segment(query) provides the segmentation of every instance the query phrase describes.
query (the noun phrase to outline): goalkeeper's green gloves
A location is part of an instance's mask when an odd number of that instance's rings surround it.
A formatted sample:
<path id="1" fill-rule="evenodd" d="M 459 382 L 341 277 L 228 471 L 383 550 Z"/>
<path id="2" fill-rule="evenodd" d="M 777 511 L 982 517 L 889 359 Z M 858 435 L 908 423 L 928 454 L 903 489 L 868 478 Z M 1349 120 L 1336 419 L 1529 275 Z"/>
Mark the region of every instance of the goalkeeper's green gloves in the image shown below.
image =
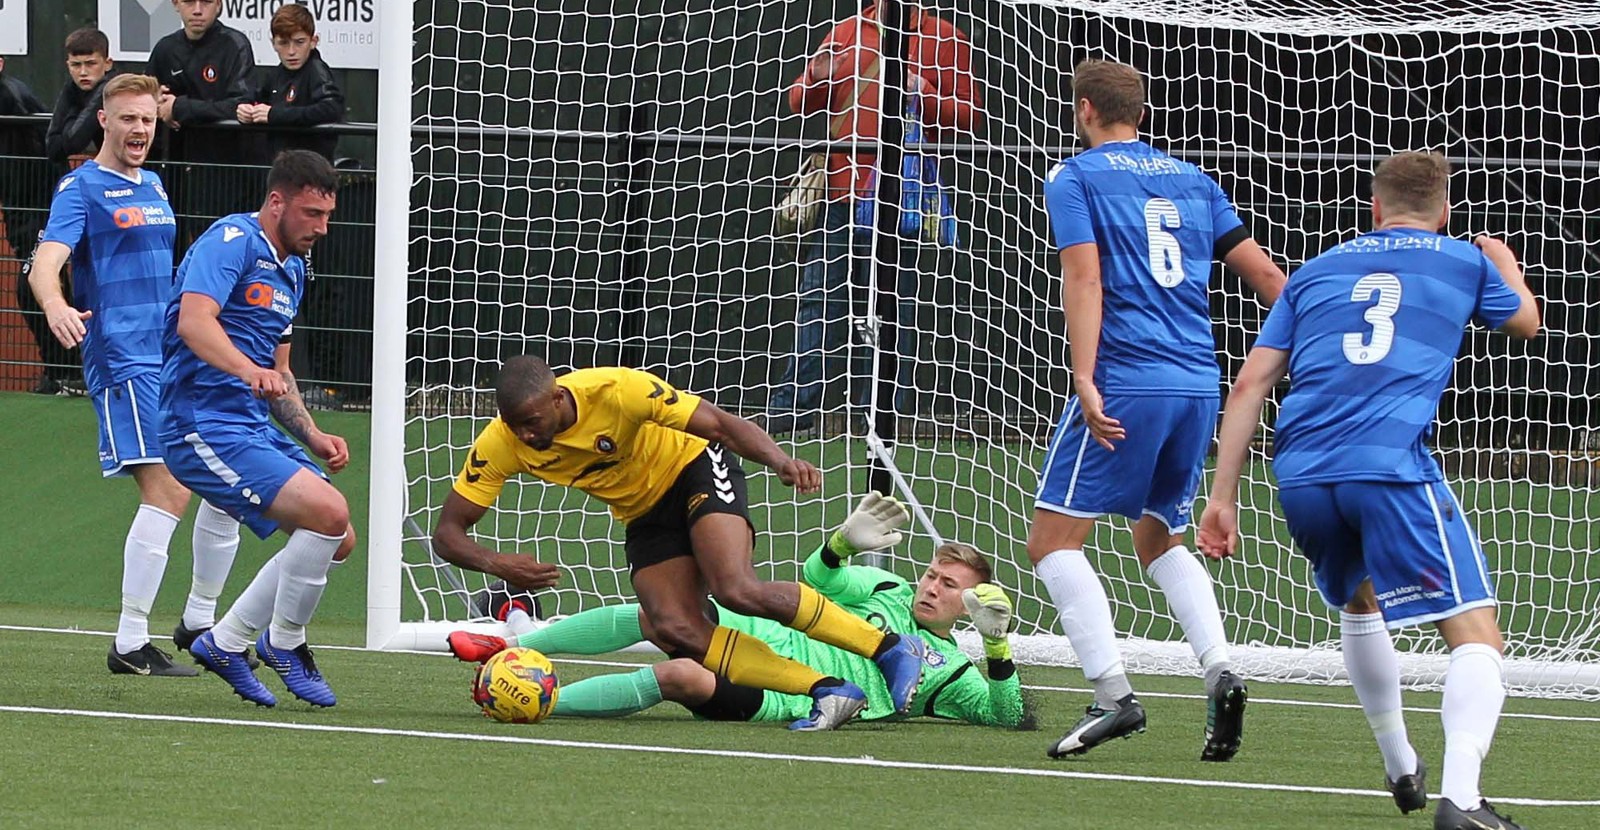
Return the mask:
<path id="1" fill-rule="evenodd" d="M 991 660 L 1012 660 L 1012 652 L 1008 637 L 1013 621 L 1013 604 L 1003 588 L 991 583 L 983 583 L 962 592 L 962 601 L 967 611 L 982 639 L 986 657 Z"/>
<path id="2" fill-rule="evenodd" d="M 866 495 L 847 519 L 830 537 L 827 547 L 836 556 L 843 559 L 863 551 L 883 550 L 899 545 L 904 536 L 898 529 L 909 520 L 909 513 L 898 500 L 873 491 Z"/>

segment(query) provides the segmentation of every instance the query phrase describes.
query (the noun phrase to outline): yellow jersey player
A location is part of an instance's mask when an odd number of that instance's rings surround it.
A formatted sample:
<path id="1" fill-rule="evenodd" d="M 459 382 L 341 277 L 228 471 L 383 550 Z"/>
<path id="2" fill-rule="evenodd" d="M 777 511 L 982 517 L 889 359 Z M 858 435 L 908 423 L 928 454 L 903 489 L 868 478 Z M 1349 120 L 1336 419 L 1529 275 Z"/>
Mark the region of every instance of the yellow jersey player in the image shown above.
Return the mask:
<path id="1" fill-rule="evenodd" d="M 525 556 L 501 554 L 473 542 L 468 531 L 495 502 L 506 480 L 520 474 L 579 489 L 608 504 L 614 517 L 625 525 L 625 549 L 636 594 L 659 639 L 673 656 L 692 658 L 732 683 L 813 698 L 811 713 L 790 725 L 798 730 L 831 730 L 859 714 L 868 701 L 859 686 L 776 654 L 765 642 L 713 623 L 704 611 L 706 588 L 729 611 L 773 620 L 819 641 L 873 660 L 884 676 L 895 710 L 907 713 L 921 679 L 927 647 L 918 635 L 885 633 L 800 583 L 761 582 L 753 568 L 754 527 L 749 518 L 742 456 L 772 469 L 783 482 L 805 493 L 820 490 L 821 474 L 811 463 L 789 457 L 762 429 L 649 373 L 625 368 L 591 368 L 558 376 L 538 357 L 523 355 L 505 361 L 496 390 L 497 417 L 477 436 L 443 509 L 432 539 L 438 555 L 455 565 L 498 576 L 516 588 L 535 589 L 556 584 L 557 567 Z"/>

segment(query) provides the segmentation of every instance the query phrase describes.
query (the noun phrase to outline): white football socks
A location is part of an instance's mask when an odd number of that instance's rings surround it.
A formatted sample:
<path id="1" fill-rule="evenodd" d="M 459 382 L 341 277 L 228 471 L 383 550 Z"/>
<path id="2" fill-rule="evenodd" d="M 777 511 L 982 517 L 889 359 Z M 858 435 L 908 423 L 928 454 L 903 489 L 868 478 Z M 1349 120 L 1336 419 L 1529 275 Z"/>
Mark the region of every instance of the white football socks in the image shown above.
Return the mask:
<path id="1" fill-rule="evenodd" d="M 1178 621 L 1203 671 L 1205 689 L 1208 693 L 1215 685 L 1219 676 L 1231 667 L 1226 638 L 1212 580 L 1206 569 L 1184 545 L 1176 545 L 1148 565 L 1147 573 L 1162 591 L 1174 616 Z"/>
<path id="2" fill-rule="evenodd" d="M 1399 662 L 1390 634 L 1380 613 L 1358 614 L 1343 612 L 1341 616 L 1341 640 L 1343 657 L 1348 676 L 1379 746 L 1388 778 L 1392 781 L 1417 772 L 1417 755 L 1409 740 L 1402 710 Z"/>
<path id="3" fill-rule="evenodd" d="M 281 574 L 281 560 L 283 555 L 281 551 L 265 563 L 228 611 L 212 630 L 215 643 L 222 650 L 235 653 L 242 652 L 251 645 L 256 635 L 270 623 Z"/>
<path id="4" fill-rule="evenodd" d="M 305 626 L 315 611 L 326 585 L 327 575 L 335 554 L 344 539 L 344 535 L 330 536 L 302 529 L 294 532 L 277 558 L 281 563 L 281 571 L 269 629 L 269 641 L 275 648 L 292 649 L 306 643 Z"/>
<path id="5" fill-rule="evenodd" d="M 232 567 L 240 543 L 240 525 L 238 521 L 202 499 L 197 512 L 193 534 L 193 580 L 182 618 L 184 627 L 192 631 L 199 631 L 210 628 L 215 624 L 216 605 Z"/>
<path id="6" fill-rule="evenodd" d="M 1094 685 L 1096 706 L 1115 710 L 1118 701 L 1132 693 L 1118 648 L 1108 599 L 1102 583 L 1081 550 L 1056 550 L 1035 564 L 1036 575 L 1043 581 L 1058 612 L 1061 626 L 1079 659 L 1085 676 Z"/>
<path id="7" fill-rule="evenodd" d="M 121 611 L 115 638 L 116 652 L 123 654 L 138 650 L 149 642 L 148 617 L 161 584 L 168 559 L 168 546 L 179 521 L 177 517 L 149 504 L 140 504 L 125 540 Z"/>
<path id="8" fill-rule="evenodd" d="M 1442 712 L 1445 741 L 1444 762 L 1439 793 L 1463 810 L 1475 810 L 1481 803 L 1479 784 L 1482 760 L 1489 750 L 1501 712 L 1505 694 L 1502 671 L 1504 659 L 1498 651 L 1488 645 L 1472 643 L 1459 646 L 1452 651 L 1445 679 Z"/>

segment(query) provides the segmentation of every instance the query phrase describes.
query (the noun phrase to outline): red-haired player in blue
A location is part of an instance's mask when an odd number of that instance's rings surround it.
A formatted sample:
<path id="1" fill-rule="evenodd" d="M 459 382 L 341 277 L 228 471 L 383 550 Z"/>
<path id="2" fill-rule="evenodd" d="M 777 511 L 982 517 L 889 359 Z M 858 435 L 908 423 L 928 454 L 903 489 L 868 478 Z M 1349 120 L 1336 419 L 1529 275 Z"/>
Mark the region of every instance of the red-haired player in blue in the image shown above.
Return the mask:
<path id="1" fill-rule="evenodd" d="M 159 84 L 153 76 L 122 75 L 105 82 L 98 118 L 105 134 L 96 157 L 60 179 L 47 226 L 35 256 L 29 282 L 54 334 L 66 348 L 81 346 L 86 381 L 99 427 L 99 459 L 104 477 L 131 476 L 138 486 L 141 502 L 124 543 L 121 615 L 107 662 L 112 673 L 143 676 L 195 676 L 193 667 L 177 664 L 149 640 L 148 618 L 166 569 L 169 543 L 191 496 L 163 464 L 160 445 L 159 379 L 164 308 L 172 287 L 176 217 L 159 175 L 142 167 L 154 138 Z M 180 640 L 187 629 L 208 629 L 238 546 L 238 523 L 208 503 L 202 503 L 196 516 L 193 541 L 194 582 L 174 640 Z M 70 302 L 61 294 L 60 273 L 71 260 L 73 296 Z"/>

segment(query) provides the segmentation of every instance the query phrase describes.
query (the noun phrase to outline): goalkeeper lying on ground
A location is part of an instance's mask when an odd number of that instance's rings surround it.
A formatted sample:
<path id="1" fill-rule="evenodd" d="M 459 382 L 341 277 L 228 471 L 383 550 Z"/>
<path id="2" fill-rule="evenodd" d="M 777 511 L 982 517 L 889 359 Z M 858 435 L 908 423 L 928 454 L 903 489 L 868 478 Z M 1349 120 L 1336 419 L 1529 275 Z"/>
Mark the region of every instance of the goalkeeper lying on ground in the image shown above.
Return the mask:
<path id="1" fill-rule="evenodd" d="M 804 563 L 803 580 L 847 611 L 891 631 L 921 634 L 930 647 L 912 715 L 961 720 L 976 724 L 1015 727 L 1023 721 L 1024 705 L 1006 634 L 1011 624 L 1011 603 L 1004 590 L 987 581 L 993 577 L 987 557 L 968 545 L 951 543 L 939 546 L 928 569 L 915 585 L 886 570 L 843 563 L 859 551 L 888 549 L 901 541 L 907 511 L 897 500 L 870 493 L 840 528 Z M 554 715 L 573 717 L 622 717 L 670 700 L 709 720 L 792 721 L 805 718 L 814 704 L 811 698 L 734 685 L 692 659 L 672 659 L 631 672 L 592 677 L 562 687 Z M 713 605 L 713 620 L 741 634 L 761 638 L 779 654 L 859 685 L 868 696 L 860 716 L 871 721 L 895 714 L 881 674 L 870 660 L 810 639 L 795 630 L 764 619 L 740 615 Z M 656 638 L 639 605 L 629 604 L 592 609 L 555 622 L 519 637 L 515 644 L 550 654 L 602 654 Z M 463 661 L 482 662 L 511 644 L 502 638 L 456 631 L 448 638 L 452 652 Z M 954 621 L 969 614 L 983 638 L 988 675 L 984 678 L 949 635 Z"/>

